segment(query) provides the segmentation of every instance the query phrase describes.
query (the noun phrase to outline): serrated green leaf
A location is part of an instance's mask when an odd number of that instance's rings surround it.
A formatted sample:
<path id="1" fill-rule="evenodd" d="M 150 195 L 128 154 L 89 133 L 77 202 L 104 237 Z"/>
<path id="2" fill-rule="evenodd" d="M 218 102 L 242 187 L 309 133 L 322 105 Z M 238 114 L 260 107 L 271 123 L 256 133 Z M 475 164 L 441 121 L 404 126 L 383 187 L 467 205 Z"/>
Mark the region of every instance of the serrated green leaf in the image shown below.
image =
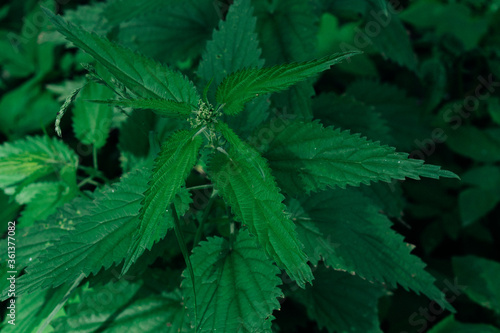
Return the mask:
<path id="1" fill-rule="evenodd" d="M 428 138 L 433 129 L 428 125 L 429 120 L 424 118 L 418 102 L 415 98 L 408 97 L 406 91 L 395 85 L 385 84 L 371 80 L 358 80 L 347 86 L 345 94 L 353 97 L 358 101 L 370 106 L 374 106 L 376 112 L 382 115 L 390 129 L 391 136 L 394 138 L 394 146 L 403 151 L 412 151 L 415 147 L 417 140 L 422 140 Z"/>
<path id="2" fill-rule="evenodd" d="M 0 191 L 0 233 L 4 233 L 7 230 L 9 221 L 13 221 L 18 216 L 18 212 L 21 207 L 18 203 L 14 201 L 2 191 Z"/>
<path id="3" fill-rule="evenodd" d="M 299 63 L 293 63 L 259 69 L 254 68 L 238 71 L 227 76 L 217 88 L 216 98 L 218 103 L 224 105 L 224 112 L 230 115 L 239 113 L 243 108 L 245 103 L 262 94 L 282 91 L 297 83 L 305 80 L 323 71 L 328 70 L 331 66 L 359 53 L 360 52 L 348 52 L 341 54 L 336 54 L 324 57 L 320 59 Z"/>
<path id="4" fill-rule="evenodd" d="M 44 220 L 52 214 L 56 212 L 56 209 L 75 197 L 78 192 L 78 189 L 75 182 L 74 187 L 70 187 L 65 182 L 37 182 L 24 187 L 18 195 L 16 195 L 16 200 L 22 204 L 26 204 L 26 206 L 22 212 L 21 216 L 18 220 L 21 224 L 23 228 L 31 225 L 36 221 Z M 30 201 L 19 201 L 20 196 L 25 196 L 29 193 Z"/>
<path id="5" fill-rule="evenodd" d="M 268 255 L 276 261 L 279 266 L 285 269 L 290 276 L 302 287 L 313 278 L 300 242 L 297 237 L 293 223 L 285 214 L 286 207 L 282 204 L 284 198 L 278 188 L 266 162 L 259 153 L 238 138 L 225 124 L 219 123 L 218 128 L 226 140 L 231 144 L 231 148 L 227 154 L 217 151 L 210 164 L 210 177 L 226 202 L 230 206 L 238 221 L 248 226 L 250 232 L 256 236 L 257 240 L 265 250 Z"/>
<path id="6" fill-rule="evenodd" d="M 112 0 L 107 2 L 107 5 L 104 10 L 104 15 L 109 22 L 114 25 L 133 19 L 134 17 L 141 16 L 151 11 L 158 9 L 158 6 L 162 4 L 165 0 Z M 168 5 L 175 5 L 182 1 L 179 0 L 170 0 Z"/>
<path id="7" fill-rule="evenodd" d="M 427 332 L 432 333 L 500 333 L 499 329 L 493 326 L 485 324 L 463 323 L 456 320 L 453 315 L 451 315 L 441 321 L 431 329 Z"/>
<path id="8" fill-rule="evenodd" d="M 470 158 L 477 161 L 486 162 L 495 162 L 500 161 L 500 129 L 495 127 L 491 128 L 479 128 L 469 125 L 463 125 L 456 129 L 447 131 L 447 138 L 446 143 L 450 149 L 459 154 Z"/>
<path id="9" fill-rule="evenodd" d="M 68 229 L 65 235 L 61 235 L 51 246 L 45 245 L 37 251 L 47 249 L 35 259 L 31 260 L 25 275 L 18 279 L 19 285 L 16 291 L 19 295 L 50 287 L 56 287 L 66 282 L 74 282 L 82 273 L 88 277 L 91 273 L 95 274 L 103 268 L 108 268 L 113 264 L 118 264 L 127 256 L 129 248 L 132 242 L 134 232 L 139 225 L 139 212 L 147 185 L 148 173 L 144 170 L 139 170 L 132 174 L 123 177 L 122 181 L 116 185 L 99 190 L 95 195 L 93 200 L 79 199 L 65 206 L 54 218 L 60 228 Z M 168 225 L 172 224 L 172 216 L 167 215 L 159 224 L 159 229 L 166 231 Z M 41 237 L 46 242 L 51 236 L 42 229 Z M 179 211 L 185 213 L 185 207 L 179 204 Z M 3 290 L 2 299 L 4 299 L 7 291 Z"/>
<path id="10" fill-rule="evenodd" d="M 310 60 L 316 56 L 316 39 L 318 28 L 318 17 L 314 15 L 312 5 L 310 1 L 295 0 L 276 0 L 271 2 L 266 0 L 254 0 L 255 14 L 258 18 L 257 25 L 257 29 L 259 36 L 259 40 L 262 46 L 263 56 L 267 64 L 272 65 L 276 65 L 288 62 L 301 62 Z"/>
<path id="11" fill-rule="evenodd" d="M 157 114 L 161 116 L 178 118 L 183 119 L 187 119 L 190 115 L 192 110 L 196 110 L 197 107 L 185 102 L 179 102 L 171 100 L 161 99 L 128 99 L 124 100 L 91 100 L 90 102 L 101 104 L 106 104 L 119 106 L 124 107 L 130 107 L 136 109 L 148 109 L 153 111 Z"/>
<path id="12" fill-rule="evenodd" d="M 448 80 L 446 67 L 444 65 L 438 58 L 432 58 L 420 64 L 419 75 L 427 92 L 427 97 L 425 103 L 426 112 L 431 112 L 435 108 L 436 108 L 445 97 L 448 92 Z"/>
<path id="13" fill-rule="evenodd" d="M 226 76 L 236 71 L 252 67 L 261 68 L 265 62 L 260 59 L 261 52 L 257 35 L 255 32 L 256 19 L 253 15 L 252 3 L 248 0 L 239 0 L 230 6 L 225 20 L 220 22 L 218 29 L 214 31 L 211 41 L 208 42 L 197 72 L 199 76 L 207 82 L 214 78 L 213 85 L 218 86 Z"/>
<path id="14" fill-rule="evenodd" d="M 47 248 L 51 246 L 59 239 L 67 234 L 68 225 L 63 223 L 59 225 L 43 223 L 37 223 L 37 224 L 16 231 L 17 240 L 16 245 L 16 267 L 19 273 L 27 266 L 35 262 L 39 255 Z M 7 247 L 7 239 L 1 240 L 0 256 L 1 254 L 0 263 L 0 288 L 3 292 L 8 288 L 9 284 L 7 277 L 9 277 L 7 262 L 8 258 Z"/>
<path id="15" fill-rule="evenodd" d="M 197 129 L 189 131 L 180 131 L 175 133 L 164 143 L 160 152 L 155 161 L 153 172 L 145 196 L 141 210 L 139 228 L 134 235 L 134 240 L 126 259 L 122 272 L 126 272 L 132 263 L 147 249 L 151 249 L 152 245 L 164 237 L 168 229 L 174 226 L 172 223 L 166 225 L 162 222 L 162 217 L 169 208 L 174 199 L 176 194 L 181 190 L 189 173 L 197 160 L 199 151 L 202 143 L 202 139 L 199 135 L 195 136 Z"/>
<path id="16" fill-rule="evenodd" d="M 62 119 L 71 105 L 74 101 L 83 87 L 81 87 L 74 89 L 65 99 L 63 105 L 62 105 L 57 113 L 55 121 L 55 130 L 56 134 L 60 137 L 62 137 L 62 131 L 60 125 Z"/>
<path id="17" fill-rule="evenodd" d="M 318 322 L 320 328 L 325 328 L 330 332 L 345 333 L 352 332 L 381 333 L 377 308 L 378 300 L 384 293 L 382 286 L 373 284 L 354 275 L 343 272 L 325 268 L 322 264 L 314 271 L 315 279 L 313 286 L 308 287 L 304 290 L 299 290 L 296 295 L 292 295 L 292 298 L 296 298 L 306 307 L 308 316 L 312 319 Z"/>
<path id="18" fill-rule="evenodd" d="M 409 253 L 414 247 L 404 242 L 403 237 L 391 229 L 392 224 L 387 217 L 379 213 L 379 209 L 368 199 L 353 189 L 338 189 L 311 195 L 291 203 L 291 210 L 298 227 L 300 237 L 305 246 L 306 252 L 314 264 L 321 260 L 335 269 L 347 271 L 370 281 L 377 281 L 388 285 L 393 288 L 398 284 L 407 289 L 411 289 L 418 293 L 423 293 L 449 310 L 454 310 L 447 302 L 444 295 L 434 284 L 434 278 L 424 270 L 425 264 L 417 257 Z"/>
<path id="19" fill-rule="evenodd" d="M 371 40 L 375 49 L 382 53 L 382 55 L 411 70 L 416 70 L 417 62 L 417 57 L 413 50 L 409 35 L 397 14 L 394 14 L 394 8 L 389 12 L 387 9 L 387 4 L 385 0 L 380 0 L 385 4 L 385 8 L 380 9 L 380 4 L 372 4 L 370 14 L 372 15 L 367 16 L 367 21 L 365 27 L 365 32 L 369 29 L 368 24 L 372 25 L 371 30 L 374 26 L 379 28 L 378 33 L 374 34 Z"/>
<path id="20" fill-rule="evenodd" d="M 259 68 L 263 67 L 264 61 L 260 59 L 261 52 L 257 35 L 255 32 L 256 20 L 253 14 L 253 10 L 251 2 L 247 0 L 242 0 L 236 2 L 230 6 L 225 20 L 220 22 L 218 30 L 214 30 L 212 40 L 208 42 L 200 64 L 197 73 L 204 81 L 208 82 L 213 78 L 212 88 L 214 94 L 216 88 L 227 75 L 239 70 L 252 67 Z M 262 96 L 245 105 L 245 112 L 240 113 L 235 117 L 227 117 L 226 122 L 240 134 L 247 137 L 268 115 L 269 103 L 266 96 Z"/>
<path id="21" fill-rule="evenodd" d="M 306 61 L 317 57 L 316 48 L 317 32 L 319 28 L 317 16 L 313 14 L 312 1 L 292 0 L 281 0 L 271 1 L 259 0 L 253 1 L 258 19 L 257 24 L 257 29 L 263 50 L 263 56 L 268 66 L 300 61 Z M 300 82 L 286 91 L 271 95 L 272 105 L 305 119 L 311 119 L 311 98 L 315 93 L 311 79 L 304 82 Z"/>
<path id="22" fill-rule="evenodd" d="M 0 146 L 0 188 L 4 189 L 11 188 L 9 192 L 19 191 L 22 187 L 30 184 L 41 178 L 55 173 L 58 174 L 67 166 L 71 168 L 75 174 L 78 163 L 78 158 L 74 152 L 62 142 L 54 138 L 46 137 L 28 137 L 24 139 L 6 143 Z"/>
<path id="23" fill-rule="evenodd" d="M 325 93 L 314 98 L 312 107 L 315 118 L 319 119 L 323 125 L 349 130 L 353 133 L 359 133 L 374 141 L 380 141 L 385 144 L 390 144 L 394 141 L 390 134 L 390 130 L 385 119 L 377 111 L 375 107 L 358 101 L 350 96 L 345 95 L 339 96 L 332 93 Z"/>
<path id="24" fill-rule="evenodd" d="M 365 196 L 371 199 L 373 203 L 379 207 L 382 212 L 390 217 L 401 218 L 403 214 L 403 210 L 405 206 L 406 202 L 403 196 L 402 184 L 396 181 L 389 183 L 372 183 L 369 185 L 361 185 L 358 190 Z"/>
<path id="25" fill-rule="evenodd" d="M 495 312 L 498 315 L 500 315 L 500 286 L 498 282 L 498 276 L 500 276 L 500 263 L 495 261 L 475 256 L 466 256 L 464 257 L 453 257 L 452 260 L 454 272 L 460 285 L 465 286 L 464 292 L 471 300 L 480 305 Z"/>
<path id="26" fill-rule="evenodd" d="M 176 332 L 189 332 L 185 318 L 185 309 L 180 291 L 176 290 L 169 292 L 163 290 L 157 293 L 153 293 L 140 282 L 129 282 L 122 280 L 82 291 L 81 302 L 70 304 L 65 307 L 66 315 L 53 321 L 55 332 L 80 333 L 90 333 L 95 332 L 118 333 L 124 332 L 133 333 Z M 156 281 L 157 285 L 164 281 Z"/>
<path id="27" fill-rule="evenodd" d="M 113 114 L 113 109 L 106 105 L 89 103 L 87 99 L 104 99 L 111 98 L 115 95 L 111 90 L 104 86 L 96 83 L 88 83 L 82 90 L 75 102 L 73 110 L 73 129 L 77 138 L 84 144 L 91 145 L 98 149 L 104 146 L 108 137 L 111 125 Z"/>
<path id="28" fill-rule="evenodd" d="M 500 201 L 500 191 L 497 189 L 492 190 L 488 189 L 474 188 L 469 188 L 460 192 L 458 199 L 459 211 L 463 226 L 470 225 L 486 215 L 495 208 Z"/>
<path id="29" fill-rule="evenodd" d="M 273 140 L 264 149 L 264 156 L 269 160 L 270 166 L 282 187 L 290 194 L 305 191 L 315 191 L 329 187 L 338 186 L 345 189 L 346 185 L 357 186 L 371 182 L 382 181 L 389 182 L 393 179 L 401 180 L 406 178 L 417 179 L 421 177 L 437 178 L 441 177 L 458 178 L 451 172 L 442 170 L 437 166 L 424 164 L 422 160 L 408 159 L 408 154 L 395 152 L 394 148 L 370 141 L 365 138 L 332 128 L 326 128 L 316 122 L 307 123 L 293 122 L 282 131 L 276 134 Z"/>
<path id="30" fill-rule="evenodd" d="M 72 230 L 56 241 L 26 269 L 28 273 L 19 278 L 20 285 L 17 291 L 19 294 L 49 287 L 55 287 L 65 282 L 75 280 L 82 273 L 87 274 L 96 273 L 103 267 L 108 268 L 114 263 L 118 263 L 125 257 L 135 229 L 143 193 L 147 187 L 146 178 L 137 173 L 136 175 L 127 177 L 115 187 L 107 188 L 96 193 L 94 200 L 77 201 L 66 206 L 55 218 L 63 225 Z"/>
<path id="31" fill-rule="evenodd" d="M 276 275 L 280 273 L 278 268 L 272 264 L 254 238 L 250 236 L 247 230 L 240 230 L 233 244 L 220 237 L 210 238 L 194 249 L 191 259 L 193 264 L 198 305 L 198 322 L 194 322 L 198 332 L 270 332 L 272 311 L 280 308 L 278 298 L 283 295 L 277 286 L 282 282 Z M 194 295 L 190 275 L 184 272 L 185 279 L 182 284 L 186 297 L 188 297 L 187 304 L 190 309 L 194 309 Z"/>
<path id="32" fill-rule="evenodd" d="M 162 98 L 197 105 L 199 98 L 198 94 L 192 83 L 180 73 L 172 70 L 148 58 L 139 55 L 104 38 L 77 27 L 45 9 L 46 13 L 59 32 L 66 36 L 66 38 L 88 53 L 100 63 L 119 81 L 139 97 L 142 98 Z"/>
<path id="33" fill-rule="evenodd" d="M 413 3 L 400 14 L 402 20 L 411 24 L 420 29 L 430 29 L 439 36 L 441 36 L 449 34 L 461 41 L 466 49 L 470 50 L 477 46 L 481 38 L 488 30 L 488 18 L 485 16 L 475 16 L 472 12 L 466 5 L 459 3 L 442 3 L 431 0 L 418 1 Z"/>
<path id="34" fill-rule="evenodd" d="M 211 0 L 178 0 L 165 2 L 161 1 L 155 6 L 149 6 L 148 10 L 143 10 L 137 15 L 131 16 L 129 21 L 121 24 L 118 38 L 124 45 L 141 51 L 141 53 L 166 62 L 171 63 L 197 57 L 201 54 L 206 42 L 210 38 L 212 30 L 216 27 L 219 20 L 216 4 Z M 112 14 L 109 6 L 109 13 Z"/>
<path id="35" fill-rule="evenodd" d="M 12 319 L 8 316 L 6 316 L 4 321 L 0 327 L 2 332 L 10 333 L 23 332 L 36 332 L 42 322 L 51 312 L 57 305 L 63 297 L 67 290 L 66 286 L 62 286 L 56 289 L 44 290 L 27 295 L 23 295 L 16 298 L 16 305 L 22 305 L 16 307 L 15 320 L 16 325 L 10 325 L 7 321 Z"/>
<path id="36" fill-rule="evenodd" d="M 6 135 L 13 139 L 21 137 L 27 133 L 41 130 L 54 121 L 57 112 L 59 108 L 59 104 L 48 91 L 44 90 L 41 82 L 42 76 L 37 75 L 17 88 L 6 93 L 0 98 L 0 131 Z"/>

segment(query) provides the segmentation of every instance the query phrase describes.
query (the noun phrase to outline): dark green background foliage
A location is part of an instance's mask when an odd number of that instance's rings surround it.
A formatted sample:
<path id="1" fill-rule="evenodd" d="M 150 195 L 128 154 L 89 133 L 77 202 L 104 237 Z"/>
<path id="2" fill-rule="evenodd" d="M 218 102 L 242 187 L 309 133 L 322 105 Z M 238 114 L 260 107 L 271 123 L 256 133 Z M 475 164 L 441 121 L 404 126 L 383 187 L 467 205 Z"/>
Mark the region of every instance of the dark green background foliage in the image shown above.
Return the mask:
<path id="1" fill-rule="evenodd" d="M 44 1 L 26 0 L 0 5 L 0 231 L 0 282 L 2 293 L 2 332 L 414 332 L 453 333 L 500 332 L 500 224 L 500 1 L 468 0 L 170 0 Z M 16 221 L 16 327 L 8 323 L 8 221 Z"/>

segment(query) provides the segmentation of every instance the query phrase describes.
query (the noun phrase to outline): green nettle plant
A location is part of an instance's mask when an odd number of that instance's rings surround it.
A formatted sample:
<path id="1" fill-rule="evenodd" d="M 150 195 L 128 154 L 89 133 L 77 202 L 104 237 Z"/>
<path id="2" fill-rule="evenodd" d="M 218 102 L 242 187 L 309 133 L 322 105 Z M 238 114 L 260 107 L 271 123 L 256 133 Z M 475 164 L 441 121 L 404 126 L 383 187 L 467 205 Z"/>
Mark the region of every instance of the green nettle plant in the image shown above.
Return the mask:
<path id="1" fill-rule="evenodd" d="M 54 26 L 65 38 L 94 59 L 86 58 L 86 80 L 69 95 L 56 118 L 56 132 L 64 137 L 64 113 L 72 107 L 74 133 L 81 143 L 93 146 L 93 167 L 83 167 L 78 155 L 60 139 L 36 136 L 9 142 L 0 147 L 0 187 L 19 202 L 28 204 L 19 221 L 29 225 L 18 232 L 17 269 L 26 271 L 16 279 L 18 303 L 32 310 L 18 316 L 21 332 L 43 331 L 50 323 L 57 332 L 259 332 L 280 331 L 273 322 L 284 298 L 293 300 L 312 321 L 331 332 L 379 332 L 378 301 L 398 286 L 425 295 L 443 308 L 455 312 L 422 261 L 410 252 L 414 249 L 392 228 L 391 218 L 399 216 L 396 199 L 400 190 L 386 185 L 394 180 L 447 177 L 458 178 L 454 173 L 423 162 L 378 141 L 331 126 L 311 114 L 314 81 L 333 65 L 354 66 L 350 61 L 360 55 L 358 51 L 338 53 L 314 59 L 297 59 L 261 46 L 274 44 L 272 27 L 255 23 L 266 15 L 252 7 L 290 5 L 284 0 L 265 5 L 259 1 L 235 0 L 221 21 L 212 12 L 199 10 L 205 2 L 188 1 L 181 7 L 172 7 L 180 19 L 172 19 L 165 24 L 182 28 L 182 18 L 191 17 L 207 30 L 218 25 L 203 50 L 196 28 L 175 39 L 179 49 L 150 50 L 147 44 L 156 31 L 139 18 L 118 32 L 107 31 L 108 35 L 136 32 L 136 52 L 126 43 L 115 43 L 44 9 Z M 115 182 L 108 181 L 97 162 L 97 151 L 105 146 L 110 130 L 117 124 L 123 175 Z M 179 71 L 152 60 L 155 52 L 169 52 Z M 317 98 L 315 106 L 318 115 L 335 112 L 333 103 Z M 201 52 L 199 63 L 180 63 L 184 53 Z M 290 38 L 290 49 L 306 49 L 306 45 Z M 89 175 L 78 185 L 76 175 L 81 170 Z M 102 8 L 96 3 L 89 15 L 100 15 Z M 85 185 L 94 185 L 95 191 L 80 190 Z M 153 0 L 136 6 L 157 6 Z M 8 288 L 3 288 L 2 301 L 8 298 Z M 89 28 L 98 32 L 104 28 L 97 24 Z M 367 128 L 378 126 L 375 119 Z"/>

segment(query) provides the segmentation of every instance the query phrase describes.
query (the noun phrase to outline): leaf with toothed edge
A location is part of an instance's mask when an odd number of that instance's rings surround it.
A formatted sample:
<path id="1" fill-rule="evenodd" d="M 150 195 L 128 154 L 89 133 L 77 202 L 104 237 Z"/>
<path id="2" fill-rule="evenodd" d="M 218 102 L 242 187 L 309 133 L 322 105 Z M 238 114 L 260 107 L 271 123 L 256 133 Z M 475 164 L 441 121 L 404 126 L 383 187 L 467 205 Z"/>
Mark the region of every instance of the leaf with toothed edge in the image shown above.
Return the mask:
<path id="1" fill-rule="evenodd" d="M 280 271 L 266 256 L 263 250 L 253 237 L 249 235 L 248 230 L 243 229 L 238 232 L 233 242 L 217 237 L 212 237 L 195 248 L 191 257 L 194 269 L 196 297 L 198 301 L 197 312 L 197 321 L 192 323 L 196 326 L 198 332 L 270 332 L 273 310 L 281 308 L 277 298 L 283 296 L 278 286 L 282 283 L 277 275 Z M 182 287 L 187 299 L 187 303 L 191 316 L 195 305 L 193 301 L 194 295 L 190 274 L 185 271 Z"/>
<path id="2" fill-rule="evenodd" d="M 101 64 L 120 82 L 131 91 L 139 97 L 144 98 L 160 98 L 173 100 L 179 102 L 185 102 L 196 105 L 198 104 L 199 96 L 193 84 L 182 74 L 132 51 L 84 29 L 67 22 L 61 17 L 56 15 L 44 8 L 42 8 L 58 31 L 77 46 L 89 54 Z"/>
<path id="3" fill-rule="evenodd" d="M 216 187 L 220 192 L 224 200 L 232 209 L 238 221 L 245 224 L 270 257 L 275 260 L 279 267 L 284 268 L 291 278 L 295 280 L 299 286 L 304 287 L 306 282 L 310 282 L 313 278 L 310 268 L 307 264 L 307 258 L 303 250 L 303 246 L 299 240 L 293 223 L 285 212 L 286 208 L 283 203 L 284 198 L 276 184 L 269 168 L 266 162 L 257 151 L 239 139 L 235 133 L 222 123 L 218 123 L 217 127 L 225 139 L 230 143 L 231 147 L 227 153 L 216 151 L 209 165 L 209 173 Z"/>
<path id="4" fill-rule="evenodd" d="M 245 104 L 260 95 L 275 92 L 283 91 L 295 84 L 313 76 L 348 58 L 360 53 L 361 52 L 347 52 L 340 54 L 334 54 L 318 59 L 305 62 L 284 64 L 271 67 L 257 68 L 251 68 L 238 71 L 227 76 L 217 88 L 216 97 L 218 103 L 224 106 L 224 113 L 231 115 L 241 112 Z"/>
<path id="5" fill-rule="evenodd" d="M 411 254 L 414 246 L 404 242 L 403 237 L 391 229 L 392 223 L 387 217 L 379 212 L 379 208 L 369 199 L 362 195 L 356 188 L 330 190 L 293 200 L 289 205 L 293 218 L 297 225 L 301 241 L 305 244 L 305 250 L 313 264 L 317 264 L 321 260 L 334 269 L 346 271 L 359 276 L 370 281 L 376 281 L 387 285 L 392 288 L 396 288 L 398 284 L 407 290 L 411 289 L 418 294 L 422 293 L 452 312 L 454 308 L 446 301 L 445 296 L 434 284 L 435 278 L 424 270 L 425 264 L 416 256 Z"/>
<path id="6" fill-rule="evenodd" d="M 389 182 L 393 179 L 401 180 L 406 178 L 417 179 L 421 177 L 437 178 L 441 177 L 458 178 L 453 172 L 441 170 L 439 166 L 426 164 L 421 160 L 407 158 L 409 154 L 396 152 L 394 148 L 370 141 L 358 134 L 353 135 L 346 131 L 325 127 L 317 122 L 295 122 L 290 124 L 282 131 L 276 134 L 272 141 L 260 148 L 264 152 L 263 156 L 268 159 L 271 168 L 279 183 L 286 192 L 290 194 L 322 190 L 328 187 L 339 187 L 344 188 L 348 185 L 355 186 L 372 182 L 381 181 Z"/>
<path id="7" fill-rule="evenodd" d="M 164 228 L 159 227 L 162 225 L 161 220 L 170 205 L 173 201 L 176 195 L 184 184 L 186 178 L 196 162 L 201 145 L 203 141 L 200 135 L 195 136 L 199 129 L 178 131 L 165 141 L 155 161 L 152 175 L 141 208 L 139 229 L 135 232 L 133 241 L 121 273 L 124 274 L 146 249 L 151 249 L 152 245 L 165 236 L 167 230 L 173 227 L 173 223 L 171 223 Z"/>

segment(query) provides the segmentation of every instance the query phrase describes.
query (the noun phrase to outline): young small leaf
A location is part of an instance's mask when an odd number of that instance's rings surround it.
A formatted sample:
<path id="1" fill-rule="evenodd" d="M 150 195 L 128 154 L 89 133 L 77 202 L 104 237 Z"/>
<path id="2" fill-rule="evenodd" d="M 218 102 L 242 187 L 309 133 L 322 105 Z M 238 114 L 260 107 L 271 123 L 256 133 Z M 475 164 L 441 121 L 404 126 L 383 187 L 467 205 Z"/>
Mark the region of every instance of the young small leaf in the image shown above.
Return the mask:
<path id="1" fill-rule="evenodd" d="M 360 53 L 361 52 L 347 52 L 342 54 L 335 54 L 311 61 L 298 63 L 293 63 L 259 69 L 254 68 L 242 70 L 231 74 L 224 79 L 217 89 L 216 98 L 218 103 L 224 105 L 224 112 L 229 115 L 238 114 L 247 102 L 262 94 L 283 91 L 293 85 L 328 69 L 333 65 L 338 63 L 345 59 Z"/>
<path id="2" fill-rule="evenodd" d="M 58 112 L 56 117 L 55 124 L 55 128 L 56 134 L 60 137 L 62 137 L 62 132 L 60 127 L 60 123 L 63 117 L 71 104 L 76 98 L 78 94 L 83 87 L 75 89 L 69 96 L 68 96 Z"/>

